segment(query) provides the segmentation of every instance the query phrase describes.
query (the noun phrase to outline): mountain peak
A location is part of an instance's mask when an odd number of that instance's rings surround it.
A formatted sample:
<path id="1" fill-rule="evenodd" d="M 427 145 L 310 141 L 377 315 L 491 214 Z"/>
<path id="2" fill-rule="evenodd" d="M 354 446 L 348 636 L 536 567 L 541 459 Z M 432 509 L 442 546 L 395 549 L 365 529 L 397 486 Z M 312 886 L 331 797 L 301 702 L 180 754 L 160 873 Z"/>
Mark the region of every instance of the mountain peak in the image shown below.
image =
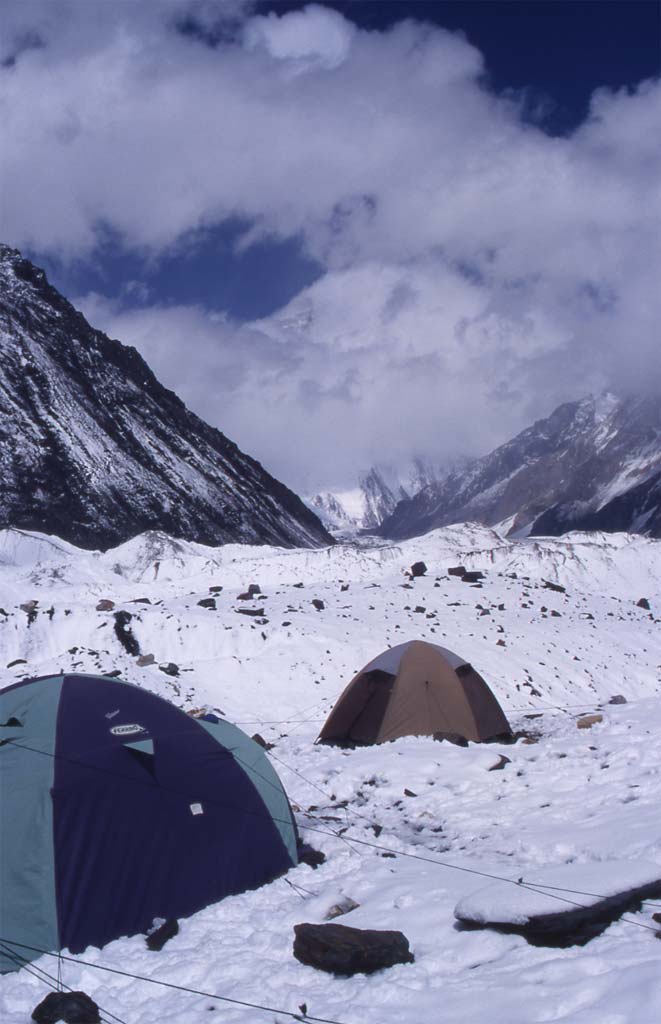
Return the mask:
<path id="1" fill-rule="evenodd" d="M 652 396 L 619 397 L 609 392 L 564 404 L 486 456 L 424 488 L 410 500 L 401 502 L 380 529 L 385 536 L 399 539 L 417 535 L 434 528 L 461 521 L 473 521 L 492 526 L 506 522 L 511 533 L 558 534 L 572 529 L 631 530 L 661 537 L 661 398 Z"/>
<path id="2" fill-rule="evenodd" d="M 58 535 L 81 546 L 106 548 L 148 530 L 161 530 L 184 539 L 215 545 L 231 541 L 310 546 L 332 543 L 332 539 L 311 510 L 224 435 L 194 415 L 175 394 L 161 385 L 137 351 L 96 331 L 48 281 L 44 272 L 8 246 L 1 246 L 0 259 L 0 526 L 16 526 Z"/>

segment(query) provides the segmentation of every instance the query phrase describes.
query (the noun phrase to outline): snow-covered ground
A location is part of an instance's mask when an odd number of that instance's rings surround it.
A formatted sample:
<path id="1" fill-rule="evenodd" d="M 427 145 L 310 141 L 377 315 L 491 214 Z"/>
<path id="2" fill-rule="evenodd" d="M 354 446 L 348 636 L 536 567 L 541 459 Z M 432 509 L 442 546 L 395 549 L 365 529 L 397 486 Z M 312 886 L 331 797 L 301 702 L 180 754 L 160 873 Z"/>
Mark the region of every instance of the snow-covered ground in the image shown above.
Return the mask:
<path id="1" fill-rule="evenodd" d="M 234 546 L 213 549 L 147 534 L 105 554 L 83 552 L 52 538 L 15 531 L 0 532 L 0 685 L 56 670 L 115 671 L 189 709 L 206 705 L 276 745 L 270 753 L 294 804 L 304 837 L 328 857 L 315 872 L 305 864 L 260 890 L 228 899 L 180 923 L 181 933 L 158 954 L 147 951 L 142 937 L 121 940 L 75 959 L 287 1011 L 352 1024 L 484 1021 L 488 1024 L 644 1024 L 661 1018 L 661 974 L 652 905 L 617 922 L 583 948 L 553 949 L 529 946 L 521 936 L 455 929 L 454 907 L 488 881 L 461 868 L 515 879 L 567 864 L 579 865 L 597 893 L 602 863 L 615 860 L 661 868 L 661 631 L 661 543 L 627 535 L 582 535 L 512 542 L 483 527 L 456 525 L 396 546 L 377 543 L 313 551 Z M 313 745 L 333 701 L 356 670 L 386 646 L 415 638 L 435 641 L 465 656 L 489 682 L 516 729 L 526 729 L 538 741 L 458 747 L 418 737 L 351 751 Z M 416 960 L 374 975 L 340 979 L 299 964 L 292 956 L 293 924 L 318 921 L 345 895 L 360 904 L 337 923 L 403 930 Z M 214 1010 L 227 1023 L 290 1020 L 284 1014 L 251 1009 L 66 962 L 63 978 L 128 1024 L 190 1024 Z M 23 970 L 0 978 L 0 1021 L 23 1024 L 48 989 Z M 153 654 L 156 663 L 140 668 L 113 630 L 117 610 L 126 610 L 142 655 Z M 446 574 L 456 563 L 486 572 L 481 588 Z M 577 729 L 577 717 L 598 710 L 604 718 L 590 729 Z M 421 558 L 429 570 L 411 583 L 403 572 Z M 237 599 L 252 583 L 262 588 L 252 601 Z M 45 956 L 36 965 L 53 974 L 55 961 Z M 490 772 L 502 753 L 512 760 L 500 771 Z M 264 610 L 259 616 L 240 615 L 238 609 Z M 626 704 L 607 703 L 616 693 L 626 697 Z M 216 609 L 197 604 L 214 595 Z M 115 609 L 95 610 L 105 598 Z M 172 662 L 179 675 L 163 672 Z M 636 606 L 644 596 L 651 610 Z"/>

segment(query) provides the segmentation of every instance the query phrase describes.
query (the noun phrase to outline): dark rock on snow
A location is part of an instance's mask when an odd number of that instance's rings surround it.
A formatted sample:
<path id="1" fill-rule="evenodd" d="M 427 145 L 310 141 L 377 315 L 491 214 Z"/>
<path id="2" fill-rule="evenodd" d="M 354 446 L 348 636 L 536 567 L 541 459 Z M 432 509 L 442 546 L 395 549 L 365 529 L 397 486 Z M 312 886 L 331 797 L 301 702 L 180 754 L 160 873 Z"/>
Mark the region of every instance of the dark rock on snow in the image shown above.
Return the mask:
<path id="1" fill-rule="evenodd" d="M 168 919 L 159 924 L 154 927 L 147 933 L 146 942 L 147 947 L 153 951 L 160 951 L 168 941 L 179 933 L 178 921 L 175 919 Z"/>
<path id="2" fill-rule="evenodd" d="M 216 610 L 216 599 L 211 597 L 201 599 L 197 602 L 198 606 L 208 609 L 212 610 Z"/>
<path id="3" fill-rule="evenodd" d="M 620 694 L 616 694 L 618 695 L 613 695 L 610 699 L 608 703 L 612 705 L 619 705 L 627 703 L 627 698 Z"/>
<path id="4" fill-rule="evenodd" d="M 312 604 L 318 612 L 319 611 L 324 610 L 325 606 L 324 601 L 320 599 L 313 599 Z"/>
<path id="5" fill-rule="evenodd" d="M 87 995 L 79 990 L 70 992 L 52 992 L 34 1009 L 31 1019 L 38 1024 L 56 1024 L 61 1021 L 67 1024 L 100 1024 L 99 1006 Z"/>
<path id="6" fill-rule="evenodd" d="M 477 570 L 473 571 L 466 571 L 461 577 L 461 582 L 472 583 L 480 582 L 479 581 L 484 578 L 484 573 L 480 571 Z"/>
<path id="7" fill-rule="evenodd" d="M 346 976 L 362 973 L 368 974 L 394 965 L 413 962 L 414 958 L 410 951 L 407 938 L 400 931 L 383 931 L 359 929 L 337 924 L 315 924 L 303 923 L 295 926 L 294 956 L 302 963 L 331 973 Z"/>
<path id="8" fill-rule="evenodd" d="M 115 606 L 115 602 L 109 599 L 101 599 L 96 606 L 96 611 L 112 611 Z"/>
<path id="9" fill-rule="evenodd" d="M 52 533 L 82 547 L 107 549 L 145 531 L 158 530 L 175 537 L 213 545 L 235 542 L 317 547 L 335 543 L 316 516 L 298 497 L 217 430 L 194 415 L 175 394 L 161 385 L 137 351 L 93 329 L 79 312 L 49 284 L 44 273 L 8 246 L 0 246 L 0 528 L 9 526 Z"/>
<path id="10" fill-rule="evenodd" d="M 178 676 L 180 671 L 179 666 L 175 663 L 170 662 L 168 663 L 160 664 L 159 669 L 164 673 L 170 676 L 174 677 Z"/>
<path id="11" fill-rule="evenodd" d="M 425 575 L 427 571 L 427 567 L 424 561 L 419 561 L 410 566 L 410 573 L 413 578 L 420 577 Z"/>
<path id="12" fill-rule="evenodd" d="M 259 733 L 255 733 L 251 738 L 257 744 L 267 751 L 273 748 L 275 745 L 266 741 Z"/>
<path id="13" fill-rule="evenodd" d="M 129 624 L 132 620 L 132 614 L 123 610 L 114 613 L 114 631 L 117 638 L 124 649 L 130 655 L 136 657 L 141 653 L 139 642 L 133 633 Z"/>
<path id="14" fill-rule="evenodd" d="M 323 852 L 315 849 L 306 843 L 299 841 L 297 848 L 298 858 L 299 863 L 304 863 L 315 869 L 322 864 L 325 863 L 326 857 Z"/>
<path id="15" fill-rule="evenodd" d="M 648 598 L 641 598 L 636 602 L 636 606 L 642 609 L 646 610 L 650 610 L 650 604 Z"/>
<path id="16" fill-rule="evenodd" d="M 511 763 L 511 759 L 501 754 L 498 761 L 487 770 L 489 771 L 495 771 L 504 769 L 505 765 Z"/>

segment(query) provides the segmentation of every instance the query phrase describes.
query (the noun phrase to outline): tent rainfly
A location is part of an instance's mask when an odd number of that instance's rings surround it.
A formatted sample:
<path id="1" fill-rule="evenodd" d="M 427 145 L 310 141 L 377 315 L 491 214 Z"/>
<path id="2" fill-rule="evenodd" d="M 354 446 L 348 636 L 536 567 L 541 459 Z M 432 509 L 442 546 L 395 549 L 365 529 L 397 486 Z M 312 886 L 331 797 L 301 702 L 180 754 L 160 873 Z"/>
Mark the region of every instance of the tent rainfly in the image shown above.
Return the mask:
<path id="1" fill-rule="evenodd" d="M 69 674 L 24 681 L 0 691 L 0 918 L 3 942 L 25 959 L 36 959 L 39 950 L 82 952 L 88 945 L 101 946 L 114 939 L 147 931 L 155 917 L 176 918 L 191 914 L 224 897 L 262 885 L 297 864 L 296 831 L 287 796 L 263 750 L 236 727 L 224 721 L 193 718 L 160 697 L 118 679 Z M 16 969 L 16 961 L 0 952 L 0 973 Z"/>
<path id="2" fill-rule="evenodd" d="M 462 658 L 440 646 L 423 641 L 411 641 L 386 650 L 362 669 L 351 681 L 338 699 L 319 736 L 319 741 L 364 744 L 374 744 L 409 735 L 430 735 L 436 738 L 460 738 L 476 742 L 511 734 L 510 726 L 496 698 L 482 677 Z"/>

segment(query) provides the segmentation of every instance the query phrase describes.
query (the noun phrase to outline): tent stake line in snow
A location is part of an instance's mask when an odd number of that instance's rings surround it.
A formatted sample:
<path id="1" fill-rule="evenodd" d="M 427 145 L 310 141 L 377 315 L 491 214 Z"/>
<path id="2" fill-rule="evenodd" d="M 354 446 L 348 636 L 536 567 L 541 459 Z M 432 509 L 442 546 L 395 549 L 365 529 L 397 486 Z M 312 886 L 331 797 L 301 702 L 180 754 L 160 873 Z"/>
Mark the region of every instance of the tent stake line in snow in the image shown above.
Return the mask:
<path id="1" fill-rule="evenodd" d="M 350 1024 L 345 1022 L 280 1009 L 252 1002 L 192 988 L 163 980 L 135 974 L 115 968 L 74 957 L 56 953 L 48 950 L 25 944 L 0 936 L 0 942 L 12 947 L 24 949 L 33 953 L 55 957 L 60 956 L 64 960 L 72 963 L 139 981 L 191 994 L 214 999 L 245 1008 L 256 1009 L 271 1013 L 281 1014 L 297 1021 L 309 1021 L 315 1024 Z"/>

